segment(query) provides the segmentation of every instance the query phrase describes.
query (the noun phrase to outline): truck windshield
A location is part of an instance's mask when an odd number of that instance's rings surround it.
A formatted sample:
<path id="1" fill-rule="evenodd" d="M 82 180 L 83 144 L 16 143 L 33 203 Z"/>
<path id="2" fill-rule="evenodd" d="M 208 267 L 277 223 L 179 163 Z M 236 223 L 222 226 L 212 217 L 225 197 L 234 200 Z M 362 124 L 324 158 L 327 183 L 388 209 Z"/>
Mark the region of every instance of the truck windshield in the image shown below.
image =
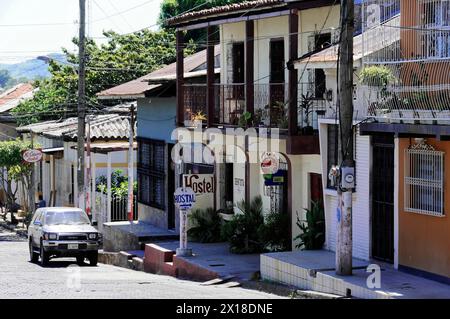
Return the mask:
<path id="1" fill-rule="evenodd" d="M 61 224 L 66 225 L 89 224 L 90 224 L 89 218 L 87 217 L 86 213 L 78 211 L 61 211 L 57 212 L 47 211 L 45 218 L 45 225 L 57 225 Z"/>

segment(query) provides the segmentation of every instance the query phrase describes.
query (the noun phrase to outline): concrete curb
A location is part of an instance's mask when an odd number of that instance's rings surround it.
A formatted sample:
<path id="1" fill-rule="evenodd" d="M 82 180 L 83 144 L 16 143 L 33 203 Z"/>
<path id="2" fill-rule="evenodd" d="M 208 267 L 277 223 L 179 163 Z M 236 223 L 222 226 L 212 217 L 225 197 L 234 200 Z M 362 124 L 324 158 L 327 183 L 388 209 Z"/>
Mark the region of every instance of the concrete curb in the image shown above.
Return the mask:
<path id="1" fill-rule="evenodd" d="M 107 264 L 123 268 L 139 271 L 144 271 L 144 263 L 143 259 L 135 256 L 124 251 L 118 252 L 111 252 L 99 251 L 99 258 L 98 260 L 100 263 Z"/>
<path id="2" fill-rule="evenodd" d="M 287 297 L 295 298 L 297 294 L 296 293 L 296 288 L 273 282 L 265 280 L 249 280 L 247 281 L 239 281 L 243 288 L 249 289 L 256 290 L 277 295 Z"/>
<path id="3" fill-rule="evenodd" d="M 27 233 L 27 229 L 19 228 L 15 227 L 18 225 L 14 225 L 10 223 L 4 221 L 0 221 L 0 227 L 1 227 L 16 233 L 19 236 L 24 237 L 26 238 L 28 234 Z"/>

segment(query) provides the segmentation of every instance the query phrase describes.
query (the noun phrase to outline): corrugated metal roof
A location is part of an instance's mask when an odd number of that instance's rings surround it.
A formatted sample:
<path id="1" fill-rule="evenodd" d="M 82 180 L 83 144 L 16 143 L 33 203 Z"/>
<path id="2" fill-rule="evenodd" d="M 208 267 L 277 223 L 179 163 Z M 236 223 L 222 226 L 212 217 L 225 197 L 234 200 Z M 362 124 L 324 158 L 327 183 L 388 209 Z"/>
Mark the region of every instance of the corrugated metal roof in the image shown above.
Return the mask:
<path id="1" fill-rule="evenodd" d="M 162 84 L 156 83 L 149 84 L 149 81 L 155 81 L 161 78 L 167 78 L 176 79 L 176 63 L 172 63 L 155 71 L 137 79 L 133 80 L 112 88 L 100 92 L 96 95 L 101 99 L 113 99 L 117 98 L 132 99 L 143 97 L 145 97 L 145 93 L 160 87 Z M 190 77 L 189 73 L 195 70 L 196 71 L 206 64 L 206 50 L 203 50 L 189 56 L 184 59 L 184 70 L 186 73 L 186 77 Z M 214 52 L 215 56 L 220 55 L 220 45 L 216 45 Z"/>
<path id="2" fill-rule="evenodd" d="M 172 26 L 190 21 L 196 19 L 206 18 L 212 16 L 225 14 L 237 12 L 244 10 L 251 11 L 269 7 L 286 5 L 284 0 L 255 0 L 253 1 L 247 1 L 225 5 L 197 11 L 188 12 L 184 14 L 179 15 L 175 17 L 167 19 L 166 24 Z"/>
<path id="3" fill-rule="evenodd" d="M 101 115 L 95 115 L 90 117 L 90 127 L 91 131 L 90 138 L 93 140 L 108 140 L 113 139 L 115 140 L 128 139 L 130 130 L 130 121 L 129 117 L 116 114 L 103 114 Z M 77 140 L 78 123 L 78 119 L 74 117 L 60 122 L 56 121 L 51 121 L 24 126 L 17 128 L 17 131 L 22 133 L 31 132 L 43 135 L 50 138 L 65 138 L 73 140 Z"/>

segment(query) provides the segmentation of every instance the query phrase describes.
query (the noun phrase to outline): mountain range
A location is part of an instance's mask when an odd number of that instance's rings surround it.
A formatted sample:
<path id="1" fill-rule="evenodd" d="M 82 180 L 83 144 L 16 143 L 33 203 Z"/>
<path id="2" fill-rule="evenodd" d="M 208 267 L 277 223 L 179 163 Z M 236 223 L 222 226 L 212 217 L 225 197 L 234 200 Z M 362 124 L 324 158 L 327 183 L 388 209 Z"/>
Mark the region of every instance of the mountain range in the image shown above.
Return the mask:
<path id="1" fill-rule="evenodd" d="M 41 78 L 47 78 L 51 75 L 48 70 L 48 65 L 45 60 L 49 58 L 66 63 L 65 54 L 56 53 L 52 53 L 47 55 L 44 57 L 38 57 L 21 62 L 12 64 L 0 64 L 0 70 L 7 70 L 11 78 L 16 79 L 31 80 L 35 80 Z"/>

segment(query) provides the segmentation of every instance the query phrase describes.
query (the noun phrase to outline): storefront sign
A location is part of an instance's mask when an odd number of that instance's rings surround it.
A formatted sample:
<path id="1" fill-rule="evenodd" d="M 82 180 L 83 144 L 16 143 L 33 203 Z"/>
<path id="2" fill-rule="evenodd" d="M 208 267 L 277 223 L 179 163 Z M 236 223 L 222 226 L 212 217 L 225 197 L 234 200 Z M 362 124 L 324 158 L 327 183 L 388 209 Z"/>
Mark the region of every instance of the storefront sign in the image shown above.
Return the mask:
<path id="1" fill-rule="evenodd" d="M 215 182 L 215 178 L 213 174 L 184 174 L 183 177 L 183 187 L 190 187 L 196 195 L 196 202 L 193 209 L 204 209 L 214 207 Z"/>
<path id="2" fill-rule="evenodd" d="M 190 210 L 194 204 L 196 200 L 196 196 L 192 189 L 188 187 L 181 187 L 176 189 L 174 193 L 174 202 L 177 208 L 181 210 Z"/>
<path id="3" fill-rule="evenodd" d="M 183 186 L 192 188 L 195 194 L 200 195 L 202 194 L 213 193 L 215 192 L 215 179 L 213 174 L 184 174 L 183 177 Z"/>
<path id="4" fill-rule="evenodd" d="M 22 154 L 24 161 L 28 162 L 29 163 L 34 163 L 39 162 L 42 158 L 43 154 L 40 150 L 36 149 L 31 149 L 26 151 Z"/>
<path id="5" fill-rule="evenodd" d="M 271 152 L 265 152 L 261 157 L 261 169 L 263 174 L 274 174 L 278 171 L 279 167 L 279 158 L 275 153 Z"/>
<path id="6" fill-rule="evenodd" d="M 264 185 L 267 186 L 277 186 L 284 185 L 286 181 L 287 171 L 285 170 L 278 170 L 276 173 L 272 174 L 265 174 L 264 177 Z"/>

